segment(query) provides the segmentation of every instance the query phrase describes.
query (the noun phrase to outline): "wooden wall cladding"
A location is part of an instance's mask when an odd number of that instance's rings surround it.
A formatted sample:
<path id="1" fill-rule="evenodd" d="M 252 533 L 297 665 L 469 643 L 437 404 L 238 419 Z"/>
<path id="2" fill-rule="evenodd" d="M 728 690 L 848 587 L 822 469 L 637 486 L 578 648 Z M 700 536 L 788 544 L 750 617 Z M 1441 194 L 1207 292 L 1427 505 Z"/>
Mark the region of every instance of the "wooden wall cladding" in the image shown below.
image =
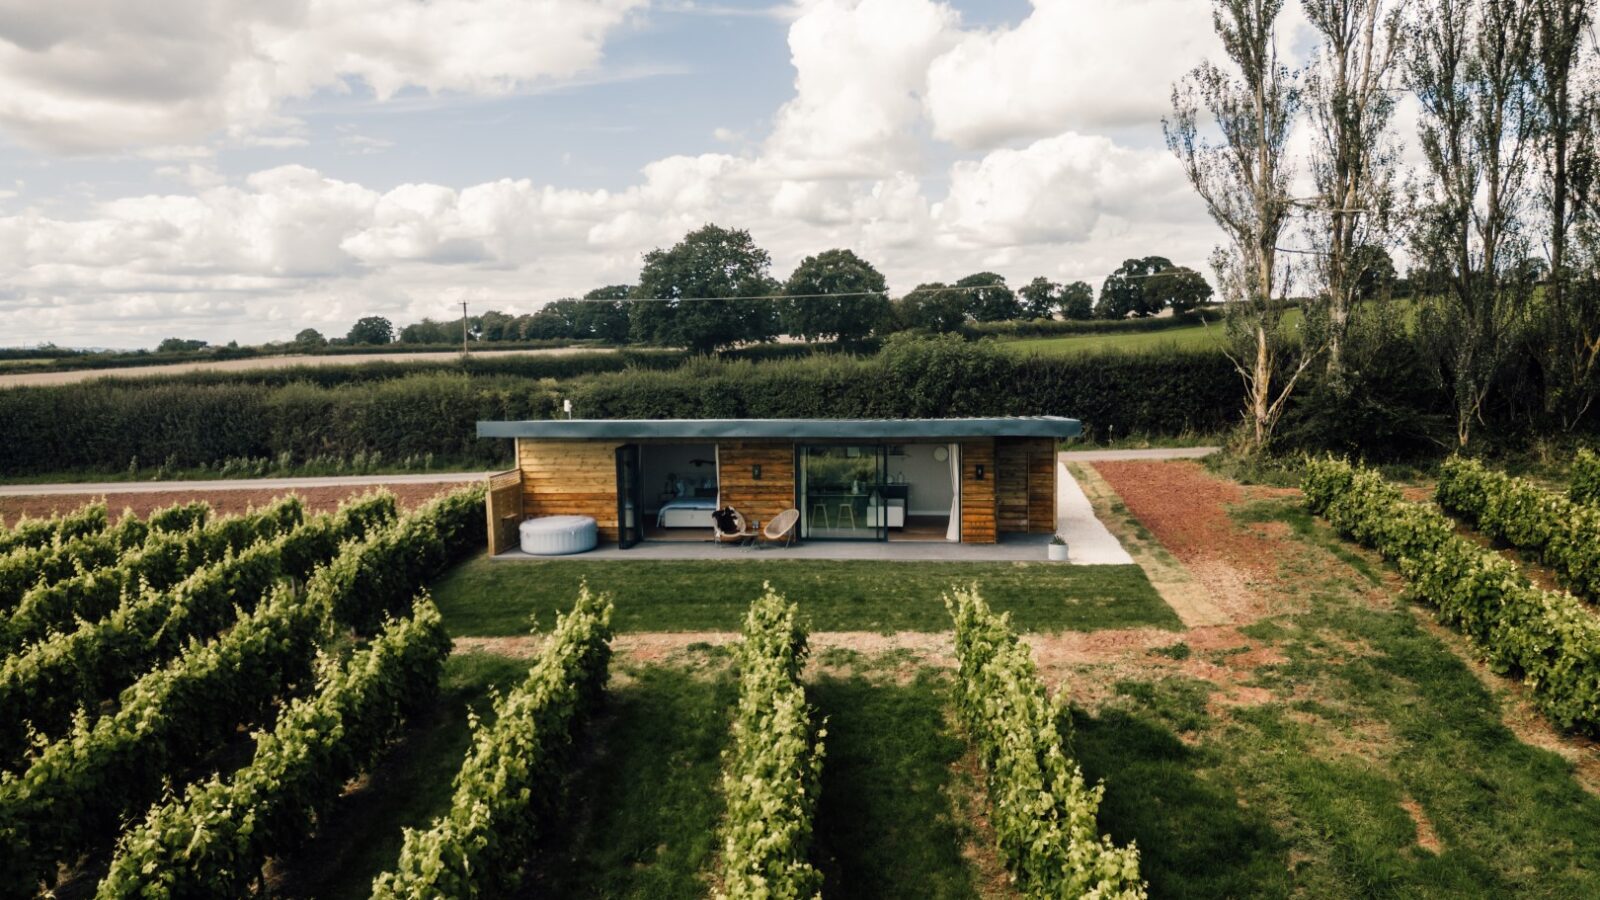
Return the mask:
<path id="1" fill-rule="evenodd" d="M 724 442 L 718 444 L 718 470 L 720 503 L 737 510 L 750 519 L 756 519 L 764 524 L 779 514 L 795 505 L 796 479 L 794 443 L 789 442 Z M 761 466 L 761 478 L 753 478 L 753 466 Z"/>
<path id="2" fill-rule="evenodd" d="M 995 543 L 997 539 L 996 466 L 995 445 L 993 439 L 961 441 L 961 542 L 966 543 Z M 981 481 L 975 476 L 979 465 L 984 468 L 984 477 Z"/>
<path id="3" fill-rule="evenodd" d="M 518 547 L 520 543 L 518 527 L 523 518 L 523 499 L 522 474 L 520 468 L 489 476 L 486 497 L 486 510 L 488 530 L 489 554 L 494 555 Z"/>
<path id="4" fill-rule="evenodd" d="M 995 454 L 996 459 L 997 525 L 999 532 L 1053 533 L 1055 529 L 1056 468 L 1054 442 L 1048 439 L 1001 439 L 996 443 Z"/>
<path id="5" fill-rule="evenodd" d="M 601 540 L 618 541 L 616 473 L 615 449 L 621 444 L 614 441 L 535 441 L 519 439 L 517 443 L 518 464 L 522 474 L 523 514 L 528 517 L 555 515 L 585 515 L 595 519 Z"/>

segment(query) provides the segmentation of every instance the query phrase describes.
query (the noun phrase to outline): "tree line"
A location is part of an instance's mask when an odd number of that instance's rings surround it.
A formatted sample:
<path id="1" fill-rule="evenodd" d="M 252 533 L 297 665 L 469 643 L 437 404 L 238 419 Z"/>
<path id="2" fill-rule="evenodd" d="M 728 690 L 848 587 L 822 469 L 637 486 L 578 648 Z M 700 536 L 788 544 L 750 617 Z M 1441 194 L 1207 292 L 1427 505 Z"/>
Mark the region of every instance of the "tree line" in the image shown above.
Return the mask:
<path id="1" fill-rule="evenodd" d="M 1087 281 L 1059 283 L 1041 275 L 1015 289 L 999 273 L 979 272 L 950 283 L 924 282 L 901 297 L 890 297 L 884 275 L 871 263 L 850 249 L 832 249 L 805 258 L 784 282 L 771 276 L 771 254 L 757 245 L 748 231 L 709 224 L 691 232 L 674 246 L 645 253 L 637 284 L 599 287 L 578 298 L 557 299 L 529 315 L 490 311 L 466 318 L 466 339 L 476 342 L 571 340 L 674 346 L 704 352 L 775 340 L 782 335 L 855 347 L 899 331 L 954 332 L 969 323 L 1053 319 L 1075 320 L 1141 318 L 1169 311 L 1182 315 L 1211 300 L 1214 291 L 1201 273 L 1158 255 L 1128 260 L 1100 286 L 1099 299 Z M 387 318 L 363 317 L 339 343 L 354 345 L 461 343 L 463 321 L 426 319 L 397 329 Z M 308 328 L 296 336 L 295 345 L 315 350 L 329 343 L 320 333 Z"/>
<path id="2" fill-rule="evenodd" d="M 1295 71 L 1279 57 L 1281 0 L 1213 0 L 1214 21 L 1227 59 L 1202 63 L 1172 89 L 1172 115 L 1163 121 L 1167 141 L 1226 239 L 1211 259 L 1227 314 L 1228 351 L 1246 392 L 1247 443 L 1257 448 L 1269 445 L 1295 391 L 1309 391 L 1324 433 L 1365 426 L 1395 392 L 1421 384 L 1448 397 L 1454 446 L 1467 446 L 1492 423 L 1513 423 L 1542 432 L 1575 430 L 1593 418 L 1600 372 L 1600 165 L 1600 88 L 1592 0 L 1302 0 L 1319 41 L 1305 70 Z M 1411 311 L 1361 301 L 1377 249 L 1407 248 L 1418 302 Z M 1415 139 L 1424 163 L 1414 172 L 1403 171 L 1394 114 L 1405 95 L 1413 97 L 1420 113 Z M 1296 196 L 1291 135 L 1303 127 L 1310 134 L 1310 196 Z M 1300 283 L 1305 319 L 1293 330 L 1283 324 L 1290 285 Z"/>

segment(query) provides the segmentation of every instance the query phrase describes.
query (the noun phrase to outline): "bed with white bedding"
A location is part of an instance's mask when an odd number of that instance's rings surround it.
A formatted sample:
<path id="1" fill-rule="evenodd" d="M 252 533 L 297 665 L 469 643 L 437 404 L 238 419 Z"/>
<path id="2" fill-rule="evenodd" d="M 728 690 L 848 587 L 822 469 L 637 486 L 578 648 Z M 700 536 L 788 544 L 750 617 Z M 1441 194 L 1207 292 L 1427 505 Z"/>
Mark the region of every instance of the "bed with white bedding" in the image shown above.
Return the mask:
<path id="1" fill-rule="evenodd" d="M 658 512 L 657 523 L 659 528 L 714 528 L 712 514 L 717 507 L 717 497 L 679 497 L 666 502 Z"/>

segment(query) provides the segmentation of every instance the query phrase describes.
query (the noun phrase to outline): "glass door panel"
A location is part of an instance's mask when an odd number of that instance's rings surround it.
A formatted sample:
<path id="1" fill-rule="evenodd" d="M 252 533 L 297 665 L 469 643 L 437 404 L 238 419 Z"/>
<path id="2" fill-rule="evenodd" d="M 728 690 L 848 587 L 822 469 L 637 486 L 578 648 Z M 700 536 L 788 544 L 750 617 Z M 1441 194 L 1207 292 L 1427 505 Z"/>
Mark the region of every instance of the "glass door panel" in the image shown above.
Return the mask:
<path id="1" fill-rule="evenodd" d="M 800 449 L 802 536 L 806 538 L 847 540 L 887 540 L 887 517 L 883 513 L 882 489 L 885 481 L 886 447 L 879 445 L 806 445 Z"/>
<path id="2" fill-rule="evenodd" d="M 643 539 L 642 504 L 642 480 L 640 472 L 640 447 L 634 443 L 618 447 L 615 453 L 616 463 L 619 535 L 619 546 L 624 549 L 634 546 Z"/>

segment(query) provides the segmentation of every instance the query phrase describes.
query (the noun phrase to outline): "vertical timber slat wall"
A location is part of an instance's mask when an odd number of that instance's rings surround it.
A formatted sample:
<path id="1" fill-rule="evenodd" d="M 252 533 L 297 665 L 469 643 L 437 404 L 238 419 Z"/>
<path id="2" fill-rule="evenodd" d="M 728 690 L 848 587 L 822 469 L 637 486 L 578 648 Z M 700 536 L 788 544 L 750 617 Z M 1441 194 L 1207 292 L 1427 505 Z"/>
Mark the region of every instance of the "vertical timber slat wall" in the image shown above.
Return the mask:
<path id="1" fill-rule="evenodd" d="M 961 543 L 994 543 L 998 540 L 997 523 L 995 444 L 993 439 L 961 441 L 961 456 Z M 981 481 L 975 476 L 979 465 L 984 468 L 984 477 Z"/>
<path id="2" fill-rule="evenodd" d="M 487 531 L 491 556 L 519 546 L 518 526 L 523 518 L 523 487 L 522 472 L 520 468 L 491 475 L 488 479 L 486 499 Z"/>
<path id="3" fill-rule="evenodd" d="M 1048 439 L 1000 439 L 996 446 L 998 531 L 1004 533 L 1054 533 L 1055 527 L 1056 464 L 1054 442 Z"/>
<path id="4" fill-rule="evenodd" d="M 750 519 L 759 520 L 763 525 L 782 512 L 795 506 L 796 482 L 795 459 L 795 444 L 790 441 L 744 441 L 718 443 L 718 473 L 720 504 L 734 508 Z M 752 468 L 758 464 L 761 468 L 761 478 L 754 478 Z"/>
<path id="5" fill-rule="evenodd" d="M 1039 534 L 1054 534 L 1056 530 L 1056 513 L 1058 465 L 1055 440 L 1049 439 L 1033 439 L 1029 441 L 1031 447 L 1028 460 L 1029 471 L 1028 482 L 1028 532 Z"/>
<path id="6" fill-rule="evenodd" d="M 581 515 L 595 518 L 600 539 L 615 542 L 619 538 L 615 451 L 620 444 L 615 441 L 539 441 L 517 439 L 517 456 L 522 478 L 524 513 L 528 517 L 554 515 Z"/>

